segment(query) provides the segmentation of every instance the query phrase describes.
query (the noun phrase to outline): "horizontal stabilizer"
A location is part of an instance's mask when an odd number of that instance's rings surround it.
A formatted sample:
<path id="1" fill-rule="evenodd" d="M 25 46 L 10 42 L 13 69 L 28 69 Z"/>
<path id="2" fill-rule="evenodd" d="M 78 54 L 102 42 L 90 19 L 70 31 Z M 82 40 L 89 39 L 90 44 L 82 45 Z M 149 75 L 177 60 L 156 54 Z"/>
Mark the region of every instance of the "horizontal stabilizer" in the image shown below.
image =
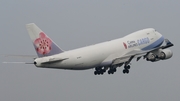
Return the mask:
<path id="1" fill-rule="evenodd" d="M 10 57 L 23 58 L 36 58 L 38 56 L 34 55 L 17 55 L 9 54 L 7 55 L 2 55 L 5 57 Z"/>
<path id="2" fill-rule="evenodd" d="M 35 59 L 35 62 L 38 63 L 45 64 L 57 62 L 69 59 L 67 58 L 62 58 L 48 57 L 42 57 L 44 58 L 39 58 Z"/>
<path id="3" fill-rule="evenodd" d="M 62 61 L 67 59 L 69 58 L 64 58 L 66 59 L 53 59 L 51 60 L 52 59 L 48 60 L 50 61 L 42 62 L 42 64 L 51 63 Z"/>

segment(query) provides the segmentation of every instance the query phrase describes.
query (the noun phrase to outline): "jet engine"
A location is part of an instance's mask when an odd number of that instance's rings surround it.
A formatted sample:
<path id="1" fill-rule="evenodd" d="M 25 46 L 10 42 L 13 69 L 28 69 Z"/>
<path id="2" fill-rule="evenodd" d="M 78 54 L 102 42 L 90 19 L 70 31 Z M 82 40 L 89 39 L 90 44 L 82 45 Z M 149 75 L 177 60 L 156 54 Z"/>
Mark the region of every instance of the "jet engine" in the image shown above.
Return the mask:
<path id="1" fill-rule="evenodd" d="M 148 53 L 147 57 L 146 55 L 146 60 L 149 61 L 154 62 L 159 60 L 155 54 L 150 52 L 151 53 Z"/>
<path id="2" fill-rule="evenodd" d="M 163 49 L 159 54 L 159 56 L 158 54 L 159 59 L 164 60 L 171 58 L 173 56 L 173 52 L 169 49 Z"/>
<path id="3" fill-rule="evenodd" d="M 155 62 L 160 60 L 164 60 L 168 59 L 172 57 L 173 53 L 170 49 L 159 49 L 159 50 L 152 52 L 148 53 L 146 57 L 147 62 L 148 61 Z"/>

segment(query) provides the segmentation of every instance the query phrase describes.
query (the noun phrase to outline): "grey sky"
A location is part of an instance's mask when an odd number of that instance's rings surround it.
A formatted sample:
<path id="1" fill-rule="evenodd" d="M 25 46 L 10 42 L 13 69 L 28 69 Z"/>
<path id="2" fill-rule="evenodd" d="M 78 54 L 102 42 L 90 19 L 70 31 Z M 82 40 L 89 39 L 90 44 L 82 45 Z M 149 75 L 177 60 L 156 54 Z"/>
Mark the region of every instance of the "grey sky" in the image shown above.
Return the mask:
<path id="1" fill-rule="evenodd" d="M 178 35 L 179 37 L 180 15 L 180 0 L 121 0 L 56 0 L 11 0 L 0 0 L 0 35 L 1 50 L 0 54 L 21 54 L 36 55 L 33 46 L 25 28 L 25 24 L 33 22 L 35 23 L 64 50 L 69 50 L 117 38 L 122 37 L 132 32 L 145 28 L 152 27 L 156 29 L 175 44 L 174 48 L 170 48 L 174 51 L 174 56 L 170 60 L 153 63 L 142 60 L 139 62 L 132 61 L 132 67 L 128 75 L 124 75 L 122 72 L 123 68 L 118 68 L 118 71 L 113 75 L 104 74 L 103 76 L 94 76 L 94 70 L 78 71 L 72 71 L 53 69 L 45 69 L 37 68 L 33 65 L 15 64 L 0 64 L 0 101 L 113 101 L 180 101 L 180 90 L 179 43 Z M 1 61 L 24 61 L 24 59 L 4 58 L 0 56 Z"/>

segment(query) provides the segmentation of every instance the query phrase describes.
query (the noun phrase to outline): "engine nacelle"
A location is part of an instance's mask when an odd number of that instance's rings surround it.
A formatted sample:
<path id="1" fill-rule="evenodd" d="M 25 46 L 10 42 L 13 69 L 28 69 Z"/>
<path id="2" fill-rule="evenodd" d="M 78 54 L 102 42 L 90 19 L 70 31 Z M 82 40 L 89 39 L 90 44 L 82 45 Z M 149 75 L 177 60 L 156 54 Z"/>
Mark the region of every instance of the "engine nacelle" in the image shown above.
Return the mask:
<path id="1" fill-rule="evenodd" d="M 146 60 L 148 61 L 155 62 L 161 60 L 165 60 L 171 58 L 173 56 L 173 52 L 169 49 L 159 49 L 159 50 L 151 52 L 146 56 Z"/>
<path id="2" fill-rule="evenodd" d="M 149 61 L 154 62 L 159 61 L 159 60 L 155 54 L 154 53 L 150 53 L 146 56 L 146 60 Z"/>
<path id="3" fill-rule="evenodd" d="M 173 56 L 173 52 L 169 49 L 163 49 L 159 54 L 159 56 L 158 54 L 159 59 L 163 60 L 171 58 Z"/>

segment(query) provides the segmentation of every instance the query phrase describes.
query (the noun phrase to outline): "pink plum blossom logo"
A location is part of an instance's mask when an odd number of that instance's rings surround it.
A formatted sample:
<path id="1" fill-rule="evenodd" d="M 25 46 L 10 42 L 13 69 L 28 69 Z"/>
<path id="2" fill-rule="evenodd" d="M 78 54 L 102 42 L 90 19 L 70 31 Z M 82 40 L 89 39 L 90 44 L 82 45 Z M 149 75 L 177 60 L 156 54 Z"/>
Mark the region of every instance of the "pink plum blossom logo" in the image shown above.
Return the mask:
<path id="1" fill-rule="evenodd" d="M 47 35 L 43 33 L 45 32 L 42 32 L 39 34 L 39 38 L 35 39 L 34 44 L 36 48 L 36 51 L 40 54 L 44 55 L 49 53 L 51 50 L 51 46 L 52 42 L 51 39 L 46 36 Z"/>

